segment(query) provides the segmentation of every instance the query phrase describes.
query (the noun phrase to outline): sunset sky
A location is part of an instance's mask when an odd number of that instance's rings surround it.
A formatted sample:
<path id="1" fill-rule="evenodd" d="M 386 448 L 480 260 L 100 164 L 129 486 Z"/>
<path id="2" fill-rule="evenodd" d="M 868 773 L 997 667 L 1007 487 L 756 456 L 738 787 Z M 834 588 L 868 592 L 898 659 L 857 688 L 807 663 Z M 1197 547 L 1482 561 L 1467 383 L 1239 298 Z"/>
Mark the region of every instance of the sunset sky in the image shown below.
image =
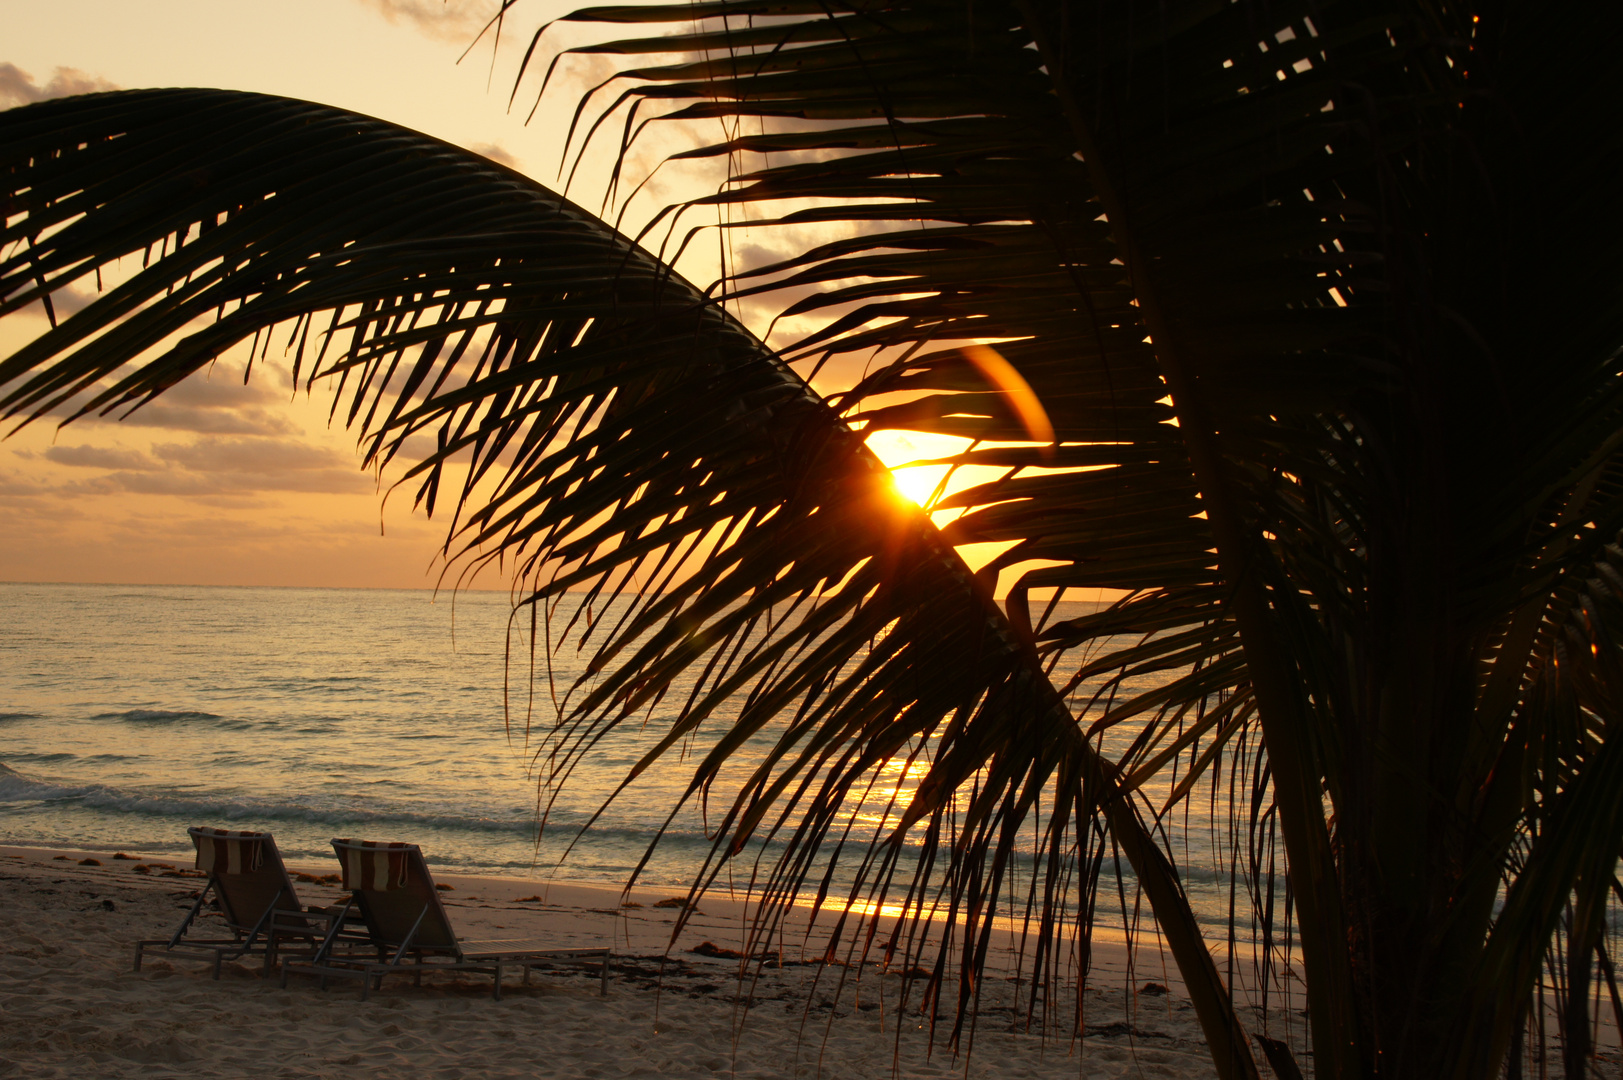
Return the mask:
<path id="1" fill-rule="evenodd" d="M 326 423 L 326 399 L 295 394 L 284 370 L 261 371 L 248 386 L 228 360 L 123 422 L 81 421 L 58 431 L 54 423 L 37 423 L 0 444 L 0 580 L 210 584 L 427 587 L 441 526 L 410 513 L 410 494 L 398 493 L 383 512 L 375 479 L 359 471 L 353 436 Z M 506 109 L 520 50 L 539 24 L 571 9 L 567 0 L 532 0 L 521 5 L 496 51 L 489 35 L 457 64 L 497 4 L 492 0 L 281 0 L 274 4 L 211 0 L 83 0 L 45 5 L 9 1 L 0 62 L 0 107 L 101 89 L 201 84 L 314 99 L 382 117 L 471 148 L 555 185 L 566 120 L 581 88 L 605 72 L 604 63 L 582 62 L 546 99 L 528 126 L 523 117 L 535 95 L 528 89 L 511 115 Z M 44 325 L 25 315 L 0 328 L 0 354 L 9 353 Z M 600 185 L 589 167 L 571 191 L 593 209 Z M 645 209 L 678 196 L 676 174 L 648 193 Z M 691 276 L 707 280 L 712 266 L 684 266 Z M 656 160 L 652 142 L 639 159 L 645 167 Z M 505 582 L 487 577 L 478 584 L 499 589 Z"/>

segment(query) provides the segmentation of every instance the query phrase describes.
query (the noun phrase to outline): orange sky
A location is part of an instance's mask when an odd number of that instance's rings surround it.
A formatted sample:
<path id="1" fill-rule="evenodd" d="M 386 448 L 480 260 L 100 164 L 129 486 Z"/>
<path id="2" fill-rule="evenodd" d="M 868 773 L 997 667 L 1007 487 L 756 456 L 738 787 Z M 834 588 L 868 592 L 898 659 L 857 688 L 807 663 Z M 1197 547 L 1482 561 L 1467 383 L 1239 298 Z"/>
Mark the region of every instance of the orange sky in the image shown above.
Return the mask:
<path id="1" fill-rule="evenodd" d="M 410 512 L 410 492 L 398 492 L 384 509 L 376 479 L 360 472 L 353 436 L 326 424 L 326 400 L 294 393 L 284 370 L 260 367 L 247 387 L 229 358 L 127 420 L 35 424 L 0 443 L 0 580 L 420 588 L 434 585 L 442 526 Z M 555 186 L 567 120 L 582 87 L 603 77 L 605 61 L 582 61 L 525 125 L 531 91 L 511 115 L 505 108 L 521 49 L 536 26 L 577 6 L 568 0 L 525 0 L 496 52 L 487 37 L 458 65 L 497 0 L 279 0 L 274 4 L 188 0 L 77 0 L 51 5 L 9 5 L 0 56 L 0 108 L 92 89 L 203 84 L 302 97 L 374 114 L 477 150 Z M 664 170 L 628 214 L 632 225 L 667 203 L 716 184 L 718 176 Z M 885 432 L 874 447 L 891 464 L 946 452 L 952 441 Z M 776 237 L 756 232 L 733 235 L 739 260 L 759 264 L 793 243 L 821 242 L 833 236 Z M 658 130 L 632 163 L 649 169 L 674 142 L 719 132 Z M 0 324 L 0 354 L 8 353 L 43 327 L 43 317 L 21 315 Z M 603 175 L 601 157 L 584 169 L 571 194 L 594 210 Z M 705 245 L 680 267 L 692 280 L 708 282 L 716 271 Z M 940 471 L 931 469 L 902 479 L 904 489 L 926 494 Z M 503 589 L 507 582 L 487 575 L 478 586 Z M 782 325 L 785 338 L 805 326 Z"/>
<path id="2" fill-rule="evenodd" d="M 359 471 L 352 436 L 327 427 L 324 402 L 295 395 L 283 372 L 260 370 L 248 387 L 228 362 L 122 423 L 36 424 L 0 444 L 0 580 L 399 587 L 430 586 L 441 527 L 409 513 L 410 497 L 392 499 L 380 536 L 380 496 L 374 479 Z M 563 119 L 590 67 L 554 94 L 529 126 L 505 110 L 521 35 L 512 33 L 495 59 L 486 39 L 459 67 L 458 56 L 477 33 L 494 0 L 279 0 L 275 3 L 77 0 L 58 4 L 8 4 L 0 47 L 0 107 L 86 90 L 174 85 L 219 86 L 308 98 L 371 113 L 467 146 L 551 182 L 561 152 Z M 573 6 L 558 0 L 529 0 L 514 28 L 524 33 Z M 0 324 L 0 355 L 42 328 L 43 319 L 24 315 Z M 590 173 L 575 189 L 585 197 L 596 193 Z M 672 191 L 655 187 L 653 199 L 672 198 Z"/>

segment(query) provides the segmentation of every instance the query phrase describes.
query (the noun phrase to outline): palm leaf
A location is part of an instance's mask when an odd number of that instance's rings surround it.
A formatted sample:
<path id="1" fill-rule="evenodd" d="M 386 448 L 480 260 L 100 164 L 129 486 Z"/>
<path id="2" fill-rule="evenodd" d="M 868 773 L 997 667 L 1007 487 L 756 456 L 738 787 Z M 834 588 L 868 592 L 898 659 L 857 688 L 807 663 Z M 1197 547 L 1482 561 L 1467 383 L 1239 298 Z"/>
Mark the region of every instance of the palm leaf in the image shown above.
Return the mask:
<path id="1" fill-rule="evenodd" d="M 1105 722 L 1140 711 L 1169 726 L 1216 691 L 1255 704 L 1299 912 L 1319 1075 L 1496 1071 L 1505 1048 L 1472 1034 L 1519 1013 L 1561 906 L 1579 883 L 1592 895 L 1623 840 L 1604 798 L 1614 695 L 1592 692 L 1579 707 L 1547 685 L 1561 627 L 1603 544 L 1618 535 L 1619 269 L 1611 253 L 1623 222 L 1605 177 L 1623 148 L 1578 119 L 1623 91 L 1594 44 L 1618 33 L 1610 8 L 1577 30 L 1573 13 L 1411 3 L 973 3 L 901 1 L 814 5 L 737 3 L 586 9 L 576 21 L 679 25 L 671 36 L 619 40 L 577 51 L 680 59 L 626 68 L 596 119 L 582 103 L 581 138 L 593 139 L 626 104 L 625 140 L 657 109 L 672 119 L 722 118 L 748 132 L 679 155 L 761 155 L 720 193 L 688 205 L 727 209 L 730 228 L 849 221 L 860 235 L 734 275 L 733 296 L 812 289 L 784 312 L 832 314 L 790 357 L 819 365 L 882 348 L 896 357 L 836 399 L 863 424 L 1017 442 L 1025 433 L 954 345 L 990 338 L 1043 400 L 1056 437 L 1052 474 L 1034 448 L 969 449 L 950 465 L 999 464 L 1022 472 L 951 495 L 953 541 L 1015 541 L 998 565 L 1049 560 L 1014 589 L 1010 616 L 1020 624 L 1029 587 L 1113 587 L 1127 594 L 1109 613 L 1037 629 L 1044 649 L 1099 649 L 1091 674 L 1164 660 L 1197 670 L 1172 699 L 1100 700 Z M 1567 669 L 1602 686 L 1605 648 L 1570 653 Z M 1123 652 L 1108 637 L 1158 635 Z M 1493 913 L 1503 879 L 1513 904 Z M 659 219 L 675 233 L 686 207 Z M 1467 1004 L 1467 984 L 1494 1005 Z"/>
<path id="2" fill-rule="evenodd" d="M 1042 671 L 1042 662 L 922 513 L 903 504 L 861 439 L 791 371 L 714 303 L 596 219 L 517 174 L 417 133 L 322 105 L 219 91 L 181 90 L 106 94 L 18 109 L 0 116 L 6 228 L 0 235 L 0 316 L 19 312 L 138 253 L 143 267 L 0 363 L 0 411 L 23 422 L 137 408 L 245 340 L 261 364 L 284 331 L 296 379 L 335 385 L 334 410 L 359 433 L 368 467 L 396 462 L 429 511 L 455 489 L 447 557 L 465 573 L 499 560 L 524 583 L 532 627 L 569 599 L 594 657 L 575 697 L 548 733 L 553 781 L 567 776 L 592 748 L 675 689 L 688 693 L 661 742 L 627 779 L 688 738 L 706 737 L 688 796 L 705 796 L 739 746 L 789 717 L 724 813 L 710 874 L 766 832 L 787 840 L 767 897 L 784 905 L 814 869 L 829 896 L 828 843 L 865 779 L 901 757 L 929 764 L 918 793 L 872 837 L 877 846 L 842 889 L 880 909 L 912 834 L 925 839 L 906 891 L 920 902 L 934 889 L 952 912 L 937 977 L 956 950 L 962 1007 L 973 1006 L 991 927 L 1008 896 L 1021 827 L 1048 797 L 1040 953 L 1067 931 L 1054 909 L 1072 852 L 1105 818 L 1154 899 L 1226 1076 L 1255 1076 L 1246 1041 L 1171 867 Z M 592 619 L 592 604 L 610 595 L 627 597 L 614 620 Z M 412 462 L 408 438 L 432 433 L 435 450 Z"/>

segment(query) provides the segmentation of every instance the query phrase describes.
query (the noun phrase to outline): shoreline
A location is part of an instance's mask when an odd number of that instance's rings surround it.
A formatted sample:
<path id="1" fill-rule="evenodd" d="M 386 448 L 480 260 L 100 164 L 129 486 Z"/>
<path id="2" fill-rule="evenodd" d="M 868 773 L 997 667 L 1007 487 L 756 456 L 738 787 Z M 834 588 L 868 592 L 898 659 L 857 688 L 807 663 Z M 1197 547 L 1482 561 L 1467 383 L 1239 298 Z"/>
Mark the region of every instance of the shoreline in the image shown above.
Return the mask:
<path id="1" fill-rule="evenodd" d="M 419 988 L 396 978 L 362 1004 L 356 988 L 296 979 L 284 990 L 259 976 L 259 961 L 228 963 L 218 983 L 203 965 L 150 955 L 140 974 L 130 971 L 134 940 L 172 933 L 200 883 L 189 858 L 112 860 L 113 852 L 0 844 L 0 939 L 15 943 L 0 953 L 0 1006 L 12 1021 L 0 1035 L 0 1076 L 328 1076 L 350 1065 L 377 1076 L 733 1076 L 780 1080 L 820 1077 L 1102 1077 L 1154 1076 L 1202 1080 L 1213 1075 L 1192 1009 L 1177 992 L 1141 994 L 1101 970 L 1079 1002 L 1056 999 L 1039 1005 L 1033 1032 L 1020 1006 L 1032 989 L 989 962 L 976 1018 L 955 1053 L 948 1043 L 957 984 L 949 983 L 941 1006 L 921 1013 L 919 986 L 908 974 L 878 963 L 824 964 L 786 942 L 776 964 L 743 964 L 747 912 L 742 901 L 708 895 L 673 944 L 674 911 L 653 906 L 673 890 L 635 889 L 626 908 L 614 886 L 435 873 L 457 932 L 468 937 L 542 936 L 562 947 L 614 945 L 608 998 L 597 997 L 597 974 L 570 969 L 548 972 L 527 988 L 508 983 L 501 1001 L 490 1000 L 488 976 L 433 975 Z M 332 885 L 298 881 L 304 903 L 330 903 L 342 894 Z M 1084 1038 L 1070 1038 L 1072 1009 L 1082 1010 Z M 1162 983 L 1161 972 L 1139 964 L 1134 979 Z M 288 864 L 293 873 L 331 872 L 301 861 Z M 276 1072 L 243 1067 L 274 1058 Z M 709 941 L 722 955 L 693 951 Z"/>
<path id="2" fill-rule="evenodd" d="M 688 892 L 683 886 L 638 885 L 629 890 L 607 882 L 454 871 L 430 864 L 436 882 L 451 886 L 441 897 L 451 908 L 469 908 L 456 923 L 461 937 L 492 937 L 485 929 L 511 931 L 488 913 L 497 905 L 528 904 L 523 910 L 541 916 L 540 933 L 567 937 L 560 945 L 584 947 L 610 940 L 613 946 L 642 954 L 667 949 L 688 950 L 707 940 L 737 952 L 745 947 L 754 901 L 729 895 L 720 884 L 704 894 L 675 942 L 662 927 L 675 927 L 674 901 L 686 901 Z M 1099 927 L 1093 936 L 1090 981 L 1136 979 L 1135 986 L 1146 981 L 1166 986 L 1174 996 L 1185 997 L 1183 981 L 1157 933 L 1141 933 L 1132 949 L 1120 927 Z M 63 855 L 71 865 L 81 858 L 96 858 L 106 867 L 159 862 L 190 870 L 194 852 L 127 848 L 120 851 L 0 842 L 0 859 L 17 856 L 46 862 Z M 825 954 L 828 931 L 838 914 L 832 905 L 823 909 L 812 926 L 810 906 L 796 902 L 781 922 L 771 952 L 780 952 L 798 962 L 812 962 Z M 317 878 L 337 873 L 337 862 L 283 858 L 305 903 L 340 903 L 344 891 L 298 880 L 301 874 Z M 1020 967 L 1013 927 L 1001 919 L 1005 927 L 993 935 L 987 971 L 1006 975 Z M 888 931 L 896 916 L 886 915 L 879 922 Z M 1241 952 L 1242 962 L 1250 962 L 1251 952 Z M 113 859 L 119 852 L 130 856 L 126 861 Z M 867 963 L 878 963 L 876 948 Z M 1221 967 L 1224 955 L 1214 952 Z"/>

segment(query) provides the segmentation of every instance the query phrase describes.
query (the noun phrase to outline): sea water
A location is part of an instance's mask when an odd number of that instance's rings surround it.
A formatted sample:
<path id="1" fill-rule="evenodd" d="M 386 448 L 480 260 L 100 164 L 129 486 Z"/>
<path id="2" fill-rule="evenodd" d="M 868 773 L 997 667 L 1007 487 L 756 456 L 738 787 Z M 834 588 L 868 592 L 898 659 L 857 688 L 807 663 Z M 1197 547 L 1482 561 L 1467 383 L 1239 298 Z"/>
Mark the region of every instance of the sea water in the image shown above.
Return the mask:
<path id="1" fill-rule="evenodd" d="M 546 840 L 539 838 L 538 738 L 526 732 L 528 643 L 508 641 L 511 601 L 506 593 L 312 589 L 0 584 L 0 838 L 19 843 L 179 852 L 189 848 L 185 827 L 196 824 L 272 831 L 287 857 L 331 859 L 330 838 L 340 836 L 418 842 L 436 865 L 473 872 L 553 873 L 567 844 L 648 743 L 653 729 L 627 730 L 577 774 L 550 815 Z M 667 769 L 623 794 L 567 860 L 564 877 L 623 884 L 665 817 L 679 780 Z M 645 875 L 651 883 L 685 882 L 709 841 L 682 821 Z M 504 704 L 509 644 L 519 649 L 515 717 Z M 578 673 L 580 660 L 567 649 L 554 658 L 561 682 Z"/>
<path id="2" fill-rule="evenodd" d="M 713 841 L 698 804 L 666 821 L 692 776 L 694 761 L 673 757 L 602 806 L 631 767 L 667 728 L 678 694 L 643 726 L 625 725 L 595 750 L 560 790 L 543 789 L 536 759 L 542 726 L 552 723 L 551 688 L 544 674 L 531 684 L 527 616 L 514 624 L 508 593 L 266 588 L 0 584 L 0 842 L 184 854 L 191 824 L 272 831 L 287 858 L 330 861 L 332 837 L 414 841 L 434 866 L 461 871 L 625 885 L 662 826 L 665 835 L 640 873 L 640 883 L 681 887 L 692 881 Z M 1190 816 L 1167 822 L 1198 915 L 1215 928 L 1227 924 L 1233 896 L 1222 853 L 1208 850 L 1212 810 L 1197 801 Z M 580 673 L 584 657 L 565 647 L 551 654 L 559 687 Z M 770 744 L 764 741 L 743 751 L 743 766 Z M 528 714 L 532 684 L 543 708 Z M 1122 890 L 1107 881 L 1105 907 Z"/>

